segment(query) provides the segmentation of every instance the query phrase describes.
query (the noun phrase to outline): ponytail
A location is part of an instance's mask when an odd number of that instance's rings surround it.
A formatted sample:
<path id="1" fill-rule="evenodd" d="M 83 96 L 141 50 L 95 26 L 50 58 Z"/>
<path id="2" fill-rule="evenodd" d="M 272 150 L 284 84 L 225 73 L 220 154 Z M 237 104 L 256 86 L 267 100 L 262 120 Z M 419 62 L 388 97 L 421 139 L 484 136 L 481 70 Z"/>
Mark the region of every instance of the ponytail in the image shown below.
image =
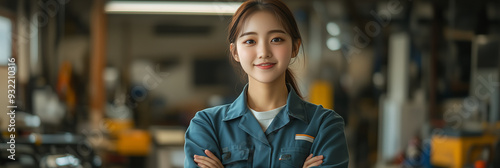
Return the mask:
<path id="1" fill-rule="evenodd" d="M 285 74 L 285 82 L 290 84 L 291 85 L 293 89 L 300 98 L 303 98 L 301 94 L 295 79 L 294 75 L 290 69 L 291 68 L 287 68 Z"/>

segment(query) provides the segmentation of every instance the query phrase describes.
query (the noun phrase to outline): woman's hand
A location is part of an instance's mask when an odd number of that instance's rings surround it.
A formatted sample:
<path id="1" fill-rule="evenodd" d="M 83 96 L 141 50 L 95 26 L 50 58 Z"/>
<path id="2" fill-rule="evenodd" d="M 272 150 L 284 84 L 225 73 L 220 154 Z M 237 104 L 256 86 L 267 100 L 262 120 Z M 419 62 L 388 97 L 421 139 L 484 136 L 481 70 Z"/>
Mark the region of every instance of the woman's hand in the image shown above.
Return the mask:
<path id="1" fill-rule="evenodd" d="M 204 168 L 224 168 L 224 167 L 218 158 L 212 153 L 208 150 L 203 151 L 205 152 L 205 153 L 208 157 L 196 155 L 194 155 L 194 160 L 198 165 L 199 167 Z"/>
<path id="2" fill-rule="evenodd" d="M 318 166 L 322 164 L 323 162 L 323 157 L 324 159 L 323 155 L 318 155 L 320 156 L 311 157 L 314 155 L 312 154 L 311 154 L 306 158 L 303 168 L 307 168 L 315 166 Z"/>

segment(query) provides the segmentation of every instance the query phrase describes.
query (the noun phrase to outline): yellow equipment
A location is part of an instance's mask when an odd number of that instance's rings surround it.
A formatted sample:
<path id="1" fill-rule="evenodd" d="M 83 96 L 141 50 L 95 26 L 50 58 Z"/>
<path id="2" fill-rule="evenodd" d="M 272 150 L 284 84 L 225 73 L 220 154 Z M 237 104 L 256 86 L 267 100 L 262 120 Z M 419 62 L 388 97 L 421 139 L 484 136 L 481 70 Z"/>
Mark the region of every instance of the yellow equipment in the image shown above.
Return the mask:
<path id="1" fill-rule="evenodd" d="M 498 139 L 498 137 L 492 135 L 484 134 L 486 135 L 474 136 L 458 136 L 436 135 L 432 137 L 431 144 L 431 163 L 435 166 L 455 168 L 463 168 L 464 166 L 473 164 L 476 160 L 481 157 L 483 150 L 488 149 L 491 157 L 494 145 Z"/>
<path id="2" fill-rule="evenodd" d="M 106 125 L 111 134 L 114 138 L 116 152 L 121 155 L 128 156 L 145 156 L 149 154 L 152 141 L 150 133 L 147 130 L 133 129 L 133 122 L 130 120 L 108 119 Z"/>
<path id="3" fill-rule="evenodd" d="M 321 80 L 319 80 L 312 83 L 310 91 L 309 100 L 312 103 L 316 104 L 321 105 L 325 108 L 329 109 L 333 109 L 334 107 L 333 103 L 334 99 L 333 95 L 334 93 L 332 88 L 332 84 L 327 81 Z"/>

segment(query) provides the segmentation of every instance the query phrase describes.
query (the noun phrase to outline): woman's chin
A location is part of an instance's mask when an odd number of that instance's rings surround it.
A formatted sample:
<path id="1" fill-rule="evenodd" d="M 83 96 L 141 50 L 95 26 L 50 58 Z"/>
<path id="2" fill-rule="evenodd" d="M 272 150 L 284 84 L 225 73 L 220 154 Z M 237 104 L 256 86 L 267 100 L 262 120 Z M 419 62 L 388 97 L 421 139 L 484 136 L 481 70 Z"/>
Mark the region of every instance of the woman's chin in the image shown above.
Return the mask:
<path id="1" fill-rule="evenodd" d="M 249 80 L 254 80 L 255 82 L 264 83 L 268 84 L 277 82 L 279 77 L 280 76 L 260 76 L 256 77 L 252 79 Z"/>

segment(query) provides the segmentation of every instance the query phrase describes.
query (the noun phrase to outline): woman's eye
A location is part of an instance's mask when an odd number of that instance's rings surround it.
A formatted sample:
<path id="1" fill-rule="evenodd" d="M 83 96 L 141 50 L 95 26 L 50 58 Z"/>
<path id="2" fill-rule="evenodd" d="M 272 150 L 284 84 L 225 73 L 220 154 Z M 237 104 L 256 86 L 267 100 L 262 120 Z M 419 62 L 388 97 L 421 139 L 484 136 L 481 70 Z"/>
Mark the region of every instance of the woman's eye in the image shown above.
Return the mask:
<path id="1" fill-rule="evenodd" d="M 256 42 L 253 40 L 247 40 L 243 43 L 250 44 L 254 44 Z"/>
<path id="2" fill-rule="evenodd" d="M 270 41 L 273 42 L 280 42 L 284 40 L 280 38 L 279 38 L 274 38 Z"/>

